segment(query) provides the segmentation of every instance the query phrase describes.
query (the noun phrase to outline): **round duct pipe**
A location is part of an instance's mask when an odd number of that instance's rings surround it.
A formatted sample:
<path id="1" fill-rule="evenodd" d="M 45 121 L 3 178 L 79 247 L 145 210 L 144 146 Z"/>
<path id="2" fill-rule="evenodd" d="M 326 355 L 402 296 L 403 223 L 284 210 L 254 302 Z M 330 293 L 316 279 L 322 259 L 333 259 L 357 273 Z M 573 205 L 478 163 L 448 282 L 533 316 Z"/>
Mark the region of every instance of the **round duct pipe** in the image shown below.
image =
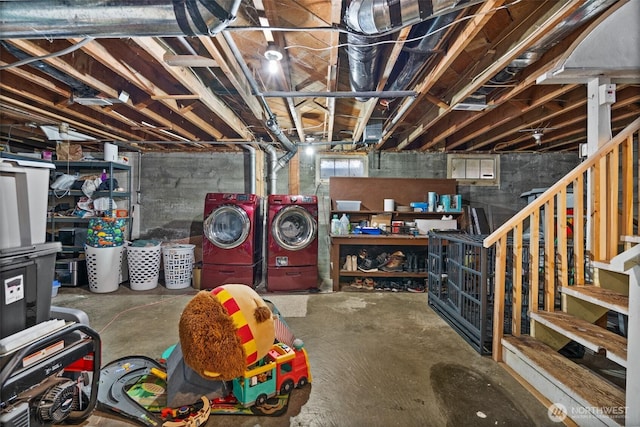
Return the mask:
<path id="1" fill-rule="evenodd" d="M 197 0 L 188 2 L 169 0 L 140 0 L 133 2 L 129 0 L 113 0 L 108 2 L 95 0 L 37 0 L 33 1 L 16 1 L 2 2 L 2 25 L 0 29 L 0 39 L 19 38 L 61 38 L 89 36 L 94 38 L 148 36 L 212 35 L 224 30 L 235 19 L 241 0 Z"/>
<path id="2" fill-rule="evenodd" d="M 482 1 L 461 2 L 457 0 L 352 0 L 346 11 L 345 20 L 348 27 L 357 32 L 370 35 L 380 34 L 420 22 L 438 15 L 458 10 L 460 7 L 459 3 L 465 3 L 463 7 L 467 7 L 471 4 L 480 3 Z"/>

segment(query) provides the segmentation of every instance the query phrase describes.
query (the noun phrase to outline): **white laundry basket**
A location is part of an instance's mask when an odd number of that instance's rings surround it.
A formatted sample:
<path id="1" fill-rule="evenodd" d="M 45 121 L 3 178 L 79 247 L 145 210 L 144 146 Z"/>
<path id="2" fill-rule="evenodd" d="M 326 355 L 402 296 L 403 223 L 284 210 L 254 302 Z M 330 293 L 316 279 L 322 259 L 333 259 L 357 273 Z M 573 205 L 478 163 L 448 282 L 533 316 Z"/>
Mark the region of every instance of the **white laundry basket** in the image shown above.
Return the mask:
<path id="1" fill-rule="evenodd" d="M 134 246 L 127 246 L 127 258 L 129 274 L 129 282 L 131 289 L 139 291 L 152 289 L 156 287 L 158 283 L 161 255 L 161 244 L 154 246 L 144 246 L 140 247 Z"/>
<path id="2" fill-rule="evenodd" d="M 195 245 L 191 244 L 168 244 L 163 246 L 163 253 L 164 271 L 165 285 L 167 289 L 182 289 L 190 286 L 194 262 L 194 251 Z"/>
<path id="3" fill-rule="evenodd" d="M 124 246 L 106 247 L 94 247 L 86 245 L 85 252 L 89 286 L 90 291 L 97 293 L 105 293 L 117 291 L 119 286 L 122 266 L 122 259 L 124 250 Z"/>

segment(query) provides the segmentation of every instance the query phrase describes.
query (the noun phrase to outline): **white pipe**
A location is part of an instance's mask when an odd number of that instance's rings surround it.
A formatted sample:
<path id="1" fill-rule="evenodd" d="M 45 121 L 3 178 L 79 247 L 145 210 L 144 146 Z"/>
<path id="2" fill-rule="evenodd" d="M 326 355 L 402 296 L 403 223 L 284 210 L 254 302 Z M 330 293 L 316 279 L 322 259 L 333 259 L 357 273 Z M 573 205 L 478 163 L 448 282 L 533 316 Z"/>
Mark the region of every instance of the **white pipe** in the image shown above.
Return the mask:
<path id="1" fill-rule="evenodd" d="M 256 149 L 249 144 L 245 144 L 241 146 L 246 149 L 249 153 L 250 157 L 250 171 L 251 169 L 250 186 L 249 194 L 255 194 L 256 190 L 256 183 L 255 185 L 256 177 Z"/>
<path id="2" fill-rule="evenodd" d="M 279 165 L 278 158 L 276 149 L 271 145 L 265 145 L 264 148 L 266 152 L 270 155 L 271 161 L 270 159 L 269 176 L 270 182 L 268 190 L 269 194 L 276 194 L 277 171 L 283 167 Z"/>

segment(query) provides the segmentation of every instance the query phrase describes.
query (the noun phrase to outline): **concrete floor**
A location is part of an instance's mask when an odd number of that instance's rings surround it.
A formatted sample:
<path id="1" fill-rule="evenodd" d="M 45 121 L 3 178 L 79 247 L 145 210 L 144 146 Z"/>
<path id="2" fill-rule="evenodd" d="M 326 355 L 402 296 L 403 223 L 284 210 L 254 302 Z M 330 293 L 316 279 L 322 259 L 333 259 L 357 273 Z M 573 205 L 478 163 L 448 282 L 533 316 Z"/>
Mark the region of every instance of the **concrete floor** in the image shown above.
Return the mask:
<path id="1" fill-rule="evenodd" d="M 341 427 L 386 426 L 558 426 L 547 416 L 547 409 L 503 368 L 487 357 L 478 354 L 427 306 L 427 294 L 364 291 L 308 294 L 262 294 L 276 305 L 297 337 L 303 340 L 309 354 L 313 377 L 312 384 L 293 391 L 287 414 L 277 417 L 212 415 L 205 426 L 263 426 L 337 426 Z M 197 291 L 193 289 L 169 290 L 161 285 L 150 291 L 134 291 L 122 284 L 117 292 L 105 294 L 91 293 L 87 287 L 61 288 L 52 305 L 78 308 L 88 313 L 92 327 L 101 335 L 103 365 L 117 358 L 134 355 L 158 358 L 164 350 L 178 341 L 178 320 L 184 306 Z M 115 415 L 96 411 L 82 426 L 124 426 L 137 425 Z"/>

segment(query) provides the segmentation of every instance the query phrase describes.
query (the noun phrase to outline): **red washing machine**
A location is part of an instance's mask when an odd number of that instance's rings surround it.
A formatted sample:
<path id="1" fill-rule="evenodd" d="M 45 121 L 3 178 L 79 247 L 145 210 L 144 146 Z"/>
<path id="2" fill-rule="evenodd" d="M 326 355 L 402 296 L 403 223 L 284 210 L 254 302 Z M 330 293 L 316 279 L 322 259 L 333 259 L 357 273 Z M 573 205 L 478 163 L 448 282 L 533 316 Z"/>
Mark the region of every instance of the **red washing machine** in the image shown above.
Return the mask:
<path id="1" fill-rule="evenodd" d="M 201 288 L 211 289 L 224 284 L 244 284 L 255 288 L 259 282 L 262 267 L 260 198 L 254 194 L 208 193 L 205 200 L 203 231 L 203 262 L 201 280 Z"/>
<path id="2" fill-rule="evenodd" d="M 294 195 L 269 195 L 268 200 L 268 235 L 267 258 L 267 282 L 266 287 L 268 291 L 285 291 L 314 289 L 318 287 L 318 205 L 316 196 Z"/>

